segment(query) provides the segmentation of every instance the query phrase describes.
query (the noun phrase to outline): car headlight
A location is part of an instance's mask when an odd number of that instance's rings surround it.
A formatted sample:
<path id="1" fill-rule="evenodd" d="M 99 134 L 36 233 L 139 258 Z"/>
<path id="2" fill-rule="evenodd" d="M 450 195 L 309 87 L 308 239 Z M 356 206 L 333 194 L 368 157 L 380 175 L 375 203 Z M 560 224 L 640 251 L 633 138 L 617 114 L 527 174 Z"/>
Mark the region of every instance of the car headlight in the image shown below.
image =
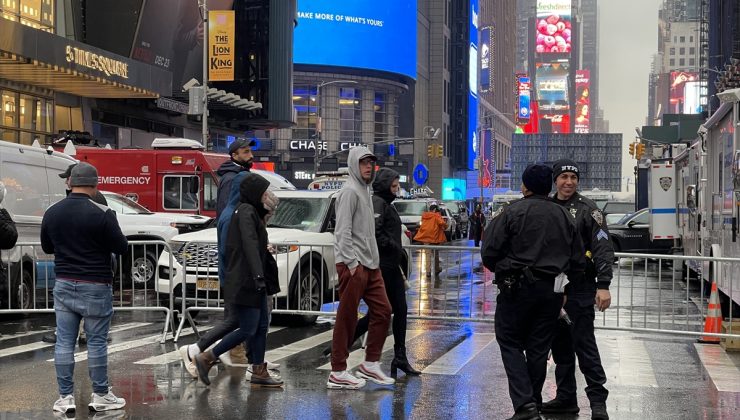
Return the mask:
<path id="1" fill-rule="evenodd" d="M 268 244 L 268 251 L 272 254 L 284 254 L 286 253 L 298 251 L 299 247 L 296 245 L 276 245 Z"/>

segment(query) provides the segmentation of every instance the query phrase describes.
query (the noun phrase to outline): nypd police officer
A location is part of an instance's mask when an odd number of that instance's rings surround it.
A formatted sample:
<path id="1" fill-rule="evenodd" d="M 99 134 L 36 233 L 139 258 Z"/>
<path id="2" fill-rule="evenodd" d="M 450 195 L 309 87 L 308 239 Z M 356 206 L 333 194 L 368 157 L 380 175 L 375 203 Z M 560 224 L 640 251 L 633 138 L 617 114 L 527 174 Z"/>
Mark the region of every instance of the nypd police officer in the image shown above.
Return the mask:
<path id="1" fill-rule="evenodd" d="M 553 164 L 553 177 L 557 192 L 551 199 L 565 208 L 575 221 L 584 247 L 579 254 L 585 264 L 585 270 L 570 270 L 569 275 L 570 284 L 566 287 L 567 301 L 564 308 L 571 321 L 570 325 L 560 323 L 552 347 L 552 352 L 556 367 L 557 394 L 555 399 L 543 404 L 542 413 L 579 413 L 576 394 L 575 364 L 577 355 L 579 367 L 584 376 L 587 385 L 585 390 L 590 402 L 592 413 L 592 419 L 608 419 L 606 404 L 608 392 L 604 386 L 606 380 L 594 334 L 595 305 L 600 311 L 606 310 L 611 302 L 609 287 L 612 277 L 613 249 L 608 230 L 602 213 L 593 201 L 579 194 L 576 190 L 581 175 L 578 165 L 570 159 L 560 159 Z"/>
<path id="2" fill-rule="evenodd" d="M 499 290 L 495 315 L 495 330 L 509 384 L 509 392 L 515 412 L 511 419 L 540 419 L 538 408 L 542 401 L 541 392 L 545 378 L 547 357 L 564 296 L 554 290 L 555 278 L 578 262 L 576 256 L 582 246 L 572 218 L 564 208 L 552 202 L 547 196 L 552 186 L 552 169 L 548 166 L 538 164 L 528 166 L 522 176 L 522 190 L 524 198 L 513 202 L 499 210 L 486 230 L 481 251 L 483 264 L 494 273 Z"/>

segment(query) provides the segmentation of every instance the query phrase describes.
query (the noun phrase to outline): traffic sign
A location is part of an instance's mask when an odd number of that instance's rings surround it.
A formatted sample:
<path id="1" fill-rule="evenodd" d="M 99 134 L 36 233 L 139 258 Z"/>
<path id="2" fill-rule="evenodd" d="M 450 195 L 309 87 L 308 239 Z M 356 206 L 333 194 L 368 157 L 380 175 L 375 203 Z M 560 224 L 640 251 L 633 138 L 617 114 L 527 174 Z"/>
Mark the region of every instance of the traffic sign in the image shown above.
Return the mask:
<path id="1" fill-rule="evenodd" d="M 426 183 L 428 179 L 429 175 L 429 171 L 426 165 L 420 163 L 415 166 L 413 176 L 414 180 L 417 185 L 422 185 Z"/>

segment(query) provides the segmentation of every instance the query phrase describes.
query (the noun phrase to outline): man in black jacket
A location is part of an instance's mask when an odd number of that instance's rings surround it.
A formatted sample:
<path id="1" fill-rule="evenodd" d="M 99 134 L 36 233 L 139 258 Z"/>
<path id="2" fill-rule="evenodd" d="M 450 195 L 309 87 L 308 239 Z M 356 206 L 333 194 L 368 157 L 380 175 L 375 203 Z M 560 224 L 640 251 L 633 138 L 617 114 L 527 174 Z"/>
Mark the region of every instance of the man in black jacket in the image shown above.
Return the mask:
<path id="1" fill-rule="evenodd" d="M 576 356 L 587 385 L 585 390 L 590 402 L 593 419 L 605 420 L 609 418 L 606 408 L 608 392 L 604 386 L 607 380 L 601 361 L 594 333 L 595 304 L 601 312 L 610 306 L 611 299 L 609 287 L 612 278 L 613 248 L 603 214 L 594 202 L 576 191 L 581 174 L 577 163 L 569 159 L 560 159 L 553 164 L 553 178 L 557 191 L 552 200 L 567 209 L 576 223 L 584 247 L 578 254 L 586 270 L 573 270 L 568 274 L 570 282 L 566 288 L 568 299 L 564 307 L 571 321 L 571 325 L 560 325 L 552 344 L 552 354 L 556 367 L 555 371 L 557 386 L 556 398 L 543 404 L 542 413 L 576 413 L 580 411 L 576 394 L 577 388 L 575 376 Z"/>
<path id="2" fill-rule="evenodd" d="M 229 148 L 230 160 L 224 162 L 217 171 L 219 178 L 217 197 L 216 218 L 218 219 L 227 205 L 233 179 L 240 172 L 250 170 L 252 166 L 253 156 L 251 149 L 255 144 L 254 140 L 250 140 L 243 138 L 239 138 L 232 142 Z"/>
<path id="3" fill-rule="evenodd" d="M 539 419 L 538 406 L 542 400 L 541 393 L 546 375 L 547 356 L 561 306 L 563 302 L 563 294 L 555 291 L 555 278 L 578 263 L 576 257 L 581 245 L 571 216 L 561 207 L 549 200 L 547 196 L 552 186 L 552 169 L 544 165 L 529 165 L 524 172 L 522 190 L 524 198 L 513 202 L 499 210 L 486 230 L 481 253 L 484 266 L 495 273 L 495 281 L 500 291 L 495 312 L 495 331 L 509 385 L 509 392 L 515 411 L 513 420 Z"/>
<path id="4" fill-rule="evenodd" d="M 18 235 L 15 223 L 6 209 L 0 207 L 0 249 L 10 249 L 14 247 L 17 241 Z M 6 288 L 8 278 L 7 266 L 0 260 L 0 302 L 3 302 L 3 297 L 8 295 Z M 6 192 L 4 184 L 0 181 L 0 203 L 2 203 Z M 11 302 L 7 301 L 7 308 L 4 304 L 0 309 L 10 309 Z"/>
<path id="5" fill-rule="evenodd" d="M 63 200 L 50 207 L 42 218 L 41 235 L 41 245 L 44 252 L 55 255 L 55 283 L 53 291 L 57 330 L 57 339 L 54 358 L 60 397 L 53 406 L 54 411 L 67 412 L 75 409 L 73 376 L 75 363 L 74 350 L 81 319 L 85 320 L 85 328 L 88 338 L 88 368 L 93 391 L 89 405 L 90 410 L 101 411 L 123 408 L 125 400 L 114 395 L 109 389 L 107 369 L 107 337 L 113 312 L 112 301 L 112 254 L 122 254 L 126 252 L 128 243 L 119 226 L 114 211 L 91 200 L 97 191 L 98 175 L 96 169 L 83 161 L 72 168 L 70 178 L 71 193 Z"/>

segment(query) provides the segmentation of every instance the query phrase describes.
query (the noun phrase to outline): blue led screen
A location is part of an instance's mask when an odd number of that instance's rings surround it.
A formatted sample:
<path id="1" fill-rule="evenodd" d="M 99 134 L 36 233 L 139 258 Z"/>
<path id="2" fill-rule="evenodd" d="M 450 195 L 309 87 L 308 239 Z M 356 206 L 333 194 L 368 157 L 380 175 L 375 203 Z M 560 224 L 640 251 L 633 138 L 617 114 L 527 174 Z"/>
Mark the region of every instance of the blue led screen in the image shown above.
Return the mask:
<path id="1" fill-rule="evenodd" d="M 417 10 L 416 0 L 376 0 L 371 2 L 364 0 L 299 0 L 298 5 L 298 22 L 294 34 L 294 63 L 299 64 L 338 66 L 379 70 L 416 78 L 416 46 Z"/>

